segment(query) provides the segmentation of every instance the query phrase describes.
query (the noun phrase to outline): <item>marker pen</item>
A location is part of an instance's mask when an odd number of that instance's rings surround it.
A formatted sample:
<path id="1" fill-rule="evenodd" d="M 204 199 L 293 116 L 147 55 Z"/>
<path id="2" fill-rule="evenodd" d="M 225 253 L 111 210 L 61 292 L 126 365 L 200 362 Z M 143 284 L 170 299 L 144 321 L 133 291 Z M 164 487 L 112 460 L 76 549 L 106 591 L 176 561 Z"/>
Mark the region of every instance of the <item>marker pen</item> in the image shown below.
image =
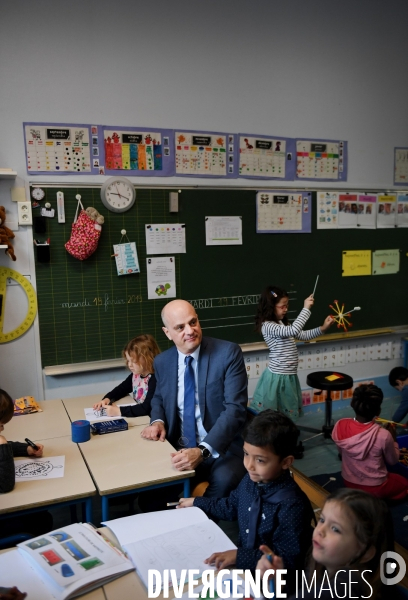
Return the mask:
<path id="1" fill-rule="evenodd" d="M 38 451 L 39 449 L 39 447 L 33 442 L 27 438 L 25 438 L 25 442 L 35 450 Z"/>

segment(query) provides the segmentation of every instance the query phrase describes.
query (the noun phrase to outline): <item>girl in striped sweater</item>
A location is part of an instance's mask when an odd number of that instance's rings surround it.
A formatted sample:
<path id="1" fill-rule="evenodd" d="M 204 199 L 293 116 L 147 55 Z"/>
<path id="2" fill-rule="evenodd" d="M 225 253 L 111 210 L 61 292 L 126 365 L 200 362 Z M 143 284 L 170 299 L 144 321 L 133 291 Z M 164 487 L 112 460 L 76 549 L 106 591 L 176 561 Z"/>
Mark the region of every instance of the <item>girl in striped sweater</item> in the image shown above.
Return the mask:
<path id="1" fill-rule="evenodd" d="M 262 293 L 259 302 L 255 319 L 257 331 L 262 334 L 269 349 L 269 360 L 268 367 L 262 374 L 258 382 L 250 408 L 257 413 L 269 408 L 283 412 L 295 421 L 301 414 L 302 408 L 302 397 L 300 385 L 297 374 L 298 360 L 298 354 L 295 339 L 309 341 L 319 336 L 329 328 L 333 321 L 331 316 L 326 317 L 323 325 L 314 329 L 302 331 L 311 314 L 310 309 L 314 302 L 313 294 L 304 300 L 304 307 L 293 323 L 289 324 L 287 317 L 289 299 L 286 291 L 276 286 L 268 286 Z"/>

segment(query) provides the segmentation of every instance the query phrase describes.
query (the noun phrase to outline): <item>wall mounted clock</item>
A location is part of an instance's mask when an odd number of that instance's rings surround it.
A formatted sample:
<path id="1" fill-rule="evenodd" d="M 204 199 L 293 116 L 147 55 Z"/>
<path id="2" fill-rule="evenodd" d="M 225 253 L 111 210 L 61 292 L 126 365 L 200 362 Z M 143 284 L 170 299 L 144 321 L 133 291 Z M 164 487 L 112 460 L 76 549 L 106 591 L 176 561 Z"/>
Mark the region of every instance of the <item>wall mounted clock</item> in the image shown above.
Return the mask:
<path id="1" fill-rule="evenodd" d="M 136 192 L 133 183 L 125 177 L 118 176 L 109 178 L 103 185 L 101 189 L 101 200 L 105 207 L 114 212 L 120 213 L 129 210 L 134 204 L 136 196 Z"/>

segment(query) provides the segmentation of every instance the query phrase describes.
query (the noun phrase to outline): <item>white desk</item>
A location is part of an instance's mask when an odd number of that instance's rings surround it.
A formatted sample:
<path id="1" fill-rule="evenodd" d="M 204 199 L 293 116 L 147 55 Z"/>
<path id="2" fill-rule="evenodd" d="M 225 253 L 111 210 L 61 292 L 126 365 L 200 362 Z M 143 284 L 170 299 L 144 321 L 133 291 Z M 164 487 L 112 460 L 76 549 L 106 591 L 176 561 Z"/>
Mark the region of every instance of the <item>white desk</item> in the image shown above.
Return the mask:
<path id="1" fill-rule="evenodd" d="M 62 400 L 69 417 L 71 421 L 81 420 L 85 419 L 84 409 L 92 407 L 94 404 L 102 399 L 101 394 L 98 394 L 80 397 L 65 399 Z M 146 415 L 141 417 L 129 418 L 125 418 L 129 425 L 129 427 L 140 425 L 146 425 L 150 423 L 150 418 Z M 136 404 L 130 396 L 126 396 L 113 404 L 119 406 L 122 404 Z"/>
<path id="2" fill-rule="evenodd" d="M 96 489 L 77 444 L 73 443 L 70 435 L 65 437 L 35 440 L 44 445 L 44 457 L 65 455 L 65 469 L 63 478 L 45 479 L 33 481 L 16 482 L 15 488 L 11 492 L 0 495 L 0 519 L 12 513 L 30 512 L 36 510 L 45 509 L 50 505 L 68 505 L 82 502 L 86 503 L 86 520 L 92 522 L 92 496 L 96 495 Z M 22 415 L 19 419 L 25 418 Z M 22 457 L 16 457 L 17 460 Z"/>
<path id="3" fill-rule="evenodd" d="M 43 411 L 24 415 L 13 416 L 10 422 L 6 424 L 4 432 L 6 439 L 10 440 L 23 442 L 26 437 L 30 438 L 33 441 L 39 441 L 71 435 L 71 423 L 64 406 L 61 400 L 49 400 L 37 402 Z"/>
<path id="4" fill-rule="evenodd" d="M 147 440 L 141 437 L 141 432 L 144 426 L 136 426 L 125 431 L 101 435 L 92 435 L 90 441 L 79 444 L 81 451 L 100 494 L 102 498 L 102 521 L 109 520 L 109 498 L 143 490 L 167 486 L 178 483 L 184 483 L 184 497 L 190 497 L 190 485 L 189 478 L 194 477 L 195 471 L 178 471 L 171 465 L 170 454 L 176 450 L 166 441 L 162 442 Z"/>

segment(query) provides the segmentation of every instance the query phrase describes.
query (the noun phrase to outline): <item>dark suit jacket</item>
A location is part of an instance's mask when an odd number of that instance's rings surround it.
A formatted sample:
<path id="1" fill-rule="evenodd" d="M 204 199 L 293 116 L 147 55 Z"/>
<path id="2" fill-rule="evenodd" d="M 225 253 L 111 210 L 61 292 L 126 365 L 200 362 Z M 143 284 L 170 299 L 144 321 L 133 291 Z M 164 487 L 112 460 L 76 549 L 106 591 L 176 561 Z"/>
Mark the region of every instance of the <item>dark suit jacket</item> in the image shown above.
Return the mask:
<path id="1" fill-rule="evenodd" d="M 247 384 L 247 376 L 242 351 L 238 345 L 227 341 L 207 337 L 203 337 L 198 362 L 198 391 L 201 416 L 204 427 L 208 434 L 204 440 L 222 456 L 229 449 L 234 455 L 243 456 L 242 447 L 243 443 L 240 432 L 246 420 L 246 409 L 248 401 Z M 178 352 L 175 345 L 168 350 L 156 356 L 154 365 L 157 384 L 155 393 L 152 399 L 151 421 L 161 419 L 165 423 L 167 440 L 176 448 L 181 434 L 177 403 L 178 385 Z"/>

